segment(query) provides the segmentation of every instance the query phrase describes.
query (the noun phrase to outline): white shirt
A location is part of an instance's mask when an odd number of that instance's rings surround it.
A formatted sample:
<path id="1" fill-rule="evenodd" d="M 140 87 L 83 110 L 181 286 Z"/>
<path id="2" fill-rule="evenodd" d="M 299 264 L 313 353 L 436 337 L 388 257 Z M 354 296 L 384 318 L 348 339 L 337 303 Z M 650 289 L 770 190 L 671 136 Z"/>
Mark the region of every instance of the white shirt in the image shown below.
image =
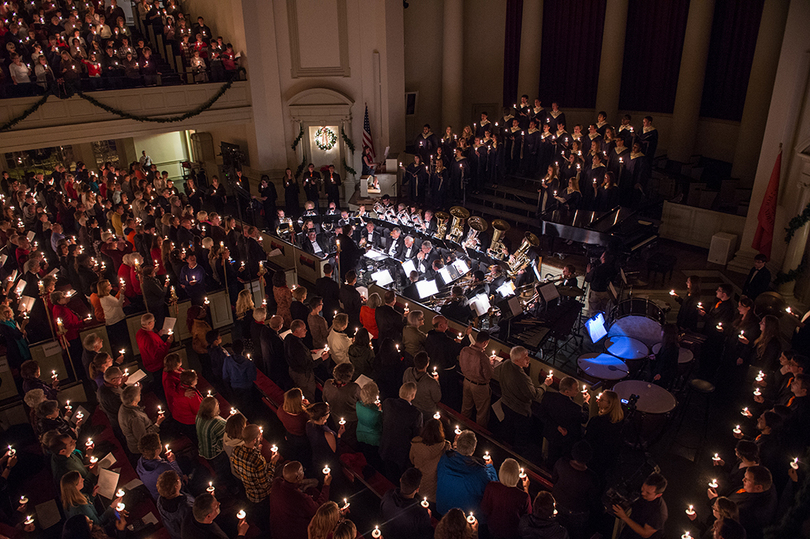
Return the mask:
<path id="1" fill-rule="evenodd" d="M 350 362 L 348 351 L 351 344 L 351 339 L 344 333 L 337 332 L 333 329 L 331 329 L 327 337 L 327 344 L 329 345 L 331 358 L 338 364 Z"/>
<path id="2" fill-rule="evenodd" d="M 392 242 L 390 247 L 389 248 L 388 252 L 389 256 L 393 256 L 396 252 L 397 246 L 397 241 L 399 240 L 394 240 L 392 237 Z"/>
<path id="3" fill-rule="evenodd" d="M 316 241 L 311 241 L 312 246 L 315 254 L 321 253 L 323 252 L 319 244 L 316 239 Z"/>
<path id="4" fill-rule="evenodd" d="M 100 298 L 100 302 L 104 312 L 106 326 L 111 326 L 127 318 L 122 308 L 126 298 L 122 293 L 120 300 L 111 294 Z"/>

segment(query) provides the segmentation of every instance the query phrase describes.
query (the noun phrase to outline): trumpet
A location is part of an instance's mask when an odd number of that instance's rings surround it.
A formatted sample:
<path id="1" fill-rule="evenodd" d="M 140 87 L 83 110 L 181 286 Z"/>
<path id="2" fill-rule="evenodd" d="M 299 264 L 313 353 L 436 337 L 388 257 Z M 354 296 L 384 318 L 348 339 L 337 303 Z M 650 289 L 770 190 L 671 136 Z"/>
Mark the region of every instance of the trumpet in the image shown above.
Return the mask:
<path id="1" fill-rule="evenodd" d="M 450 213 L 453 217 L 450 232 L 448 238 L 458 244 L 464 232 L 464 226 L 467 220 L 470 216 L 470 212 L 466 208 L 459 206 L 455 206 L 450 209 Z"/>
<path id="2" fill-rule="evenodd" d="M 286 217 L 282 219 L 276 229 L 276 235 L 281 238 L 287 241 L 291 241 L 292 235 L 294 230 L 293 225 L 292 218 Z"/>
<path id="3" fill-rule="evenodd" d="M 493 235 L 488 251 L 488 255 L 493 258 L 501 260 L 504 257 L 503 253 L 504 245 L 501 240 L 511 227 L 507 222 L 501 219 L 496 219 L 492 221 Z"/>
<path id="4" fill-rule="evenodd" d="M 479 234 L 487 230 L 489 226 L 486 220 L 477 216 L 468 218 L 468 223 L 470 227 L 468 231 L 467 237 L 464 242 L 464 246 L 475 250 L 480 243 L 479 238 L 478 239 Z"/>
<path id="5" fill-rule="evenodd" d="M 438 211 L 435 215 L 437 222 L 437 229 L 433 236 L 433 237 L 441 240 L 445 238 L 447 227 L 448 222 L 451 216 L 446 212 Z"/>

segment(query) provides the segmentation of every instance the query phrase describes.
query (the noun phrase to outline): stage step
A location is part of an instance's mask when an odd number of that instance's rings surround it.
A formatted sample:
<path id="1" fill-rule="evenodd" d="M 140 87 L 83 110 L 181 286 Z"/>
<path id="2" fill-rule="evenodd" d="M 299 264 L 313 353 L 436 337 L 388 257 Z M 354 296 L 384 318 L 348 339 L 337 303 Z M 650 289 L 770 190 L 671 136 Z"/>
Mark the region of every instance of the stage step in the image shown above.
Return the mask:
<path id="1" fill-rule="evenodd" d="M 465 207 L 472 212 L 480 214 L 493 216 L 507 221 L 508 222 L 517 223 L 534 228 L 539 228 L 539 224 L 537 218 L 533 217 L 529 217 L 497 209 L 473 202 L 467 202 Z"/>
<path id="2" fill-rule="evenodd" d="M 514 208 L 521 211 L 526 212 L 530 215 L 536 214 L 537 210 L 536 204 L 529 204 L 516 200 L 506 198 L 494 195 L 478 194 L 471 197 L 472 199 L 476 199 L 483 202 L 485 206 L 487 205 L 496 206 L 500 206 L 504 208 Z"/>

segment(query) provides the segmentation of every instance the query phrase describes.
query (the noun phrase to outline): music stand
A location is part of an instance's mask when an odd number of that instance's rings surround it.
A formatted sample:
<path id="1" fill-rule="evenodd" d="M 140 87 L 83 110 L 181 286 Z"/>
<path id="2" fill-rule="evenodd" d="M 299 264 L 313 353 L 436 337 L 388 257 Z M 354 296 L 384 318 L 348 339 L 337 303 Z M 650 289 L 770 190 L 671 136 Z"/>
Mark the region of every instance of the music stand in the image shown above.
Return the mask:
<path id="1" fill-rule="evenodd" d="M 371 279 L 380 287 L 384 287 L 392 283 L 394 280 L 389 270 L 385 269 L 380 271 L 376 272 L 371 275 Z"/>
<path id="2" fill-rule="evenodd" d="M 433 295 L 438 294 L 438 289 L 435 280 L 431 280 L 429 281 L 420 281 L 416 282 L 416 287 L 420 297 L 420 299 L 424 299 Z"/>

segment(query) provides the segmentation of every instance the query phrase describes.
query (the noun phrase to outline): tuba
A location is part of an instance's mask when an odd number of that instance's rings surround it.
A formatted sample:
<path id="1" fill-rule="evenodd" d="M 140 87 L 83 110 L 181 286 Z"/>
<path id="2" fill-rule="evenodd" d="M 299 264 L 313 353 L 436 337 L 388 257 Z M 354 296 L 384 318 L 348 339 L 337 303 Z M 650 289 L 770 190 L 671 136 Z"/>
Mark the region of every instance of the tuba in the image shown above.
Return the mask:
<path id="1" fill-rule="evenodd" d="M 510 258 L 508 264 L 509 267 L 508 274 L 511 278 L 515 278 L 519 272 L 527 267 L 531 260 L 531 259 L 528 255 L 529 248 L 539 246 L 540 242 L 539 238 L 534 234 L 530 232 L 525 232 L 523 241 L 520 246 Z"/>
<path id="2" fill-rule="evenodd" d="M 443 240 L 446 234 L 447 226 L 450 216 L 447 212 L 438 211 L 435 215 L 437 222 L 437 229 L 433 236 L 433 237 L 438 239 Z"/>
<path id="3" fill-rule="evenodd" d="M 459 243 L 463 235 L 465 223 L 470 216 L 470 212 L 466 208 L 459 206 L 455 206 L 450 209 L 450 213 L 453 217 L 453 219 L 448 237 L 448 239 L 456 243 Z"/>
<path id="4" fill-rule="evenodd" d="M 503 250 L 504 246 L 501 240 L 506 233 L 510 230 L 511 226 L 505 221 L 501 219 L 496 219 L 492 221 L 493 233 L 491 243 L 487 253 L 491 257 L 499 260 L 503 259 Z"/>
<path id="5" fill-rule="evenodd" d="M 294 230 L 291 218 L 285 217 L 281 221 L 277 227 L 276 231 L 276 235 L 280 238 L 285 240 L 291 243 L 292 235 Z"/>
<path id="6" fill-rule="evenodd" d="M 464 247 L 472 249 L 477 249 L 480 244 L 478 236 L 489 228 L 489 226 L 486 220 L 477 216 L 475 216 L 468 219 L 469 228 L 467 236 L 464 242 Z"/>

